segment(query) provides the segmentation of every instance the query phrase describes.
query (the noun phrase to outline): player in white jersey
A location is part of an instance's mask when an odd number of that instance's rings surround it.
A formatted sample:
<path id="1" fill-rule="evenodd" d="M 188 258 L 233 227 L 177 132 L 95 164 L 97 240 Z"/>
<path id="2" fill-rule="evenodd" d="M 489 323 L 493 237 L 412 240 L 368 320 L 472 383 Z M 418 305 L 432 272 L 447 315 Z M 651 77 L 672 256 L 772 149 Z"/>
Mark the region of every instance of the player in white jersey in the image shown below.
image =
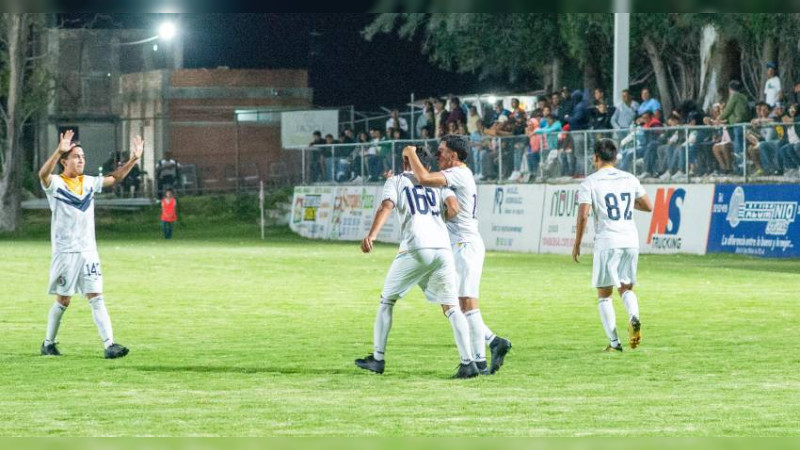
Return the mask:
<path id="1" fill-rule="evenodd" d="M 447 226 L 456 266 L 458 293 L 460 306 L 466 317 L 470 326 L 470 336 L 476 362 L 482 374 L 496 373 L 500 369 L 511 346 L 509 341 L 494 334 L 483 322 L 478 302 L 480 282 L 485 255 L 485 248 L 478 229 L 477 212 L 477 189 L 472 172 L 465 163 L 469 153 L 467 140 L 458 136 L 448 135 L 443 137 L 438 148 L 437 157 L 439 172 L 429 172 L 415 155 L 414 147 L 405 149 L 403 154 L 408 160 L 421 185 L 432 187 L 443 187 L 446 206 L 448 211 Z M 492 355 L 491 368 L 487 367 L 485 347 L 488 343 Z"/>
<path id="2" fill-rule="evenodd" d="M 638 179 L 631 174 L 613 167 L 617 157 L 617 147 L 611 139 L 601 139 L 596 142 L 594 148 L 594 163 L 597 170 L 582 182 L 579 191 L 579 206 L 573 255 L 574 262 L 579 262 L 581 242 L 590 210 L 594 214 L 595 231 L 593 277 L 593 284 L 597 289 L 600 318 L 609 341 L 605 351 L 623 351 L 617 334 L 615 313 L 611 299 L 614 286 L 618 289 L 629 317 L 628 324 L 630 348 L 636 348 L 641 342 L 641 325 L 638 301 L 633 291 L 636 279 L 639 243 L 638 233 L 633 218 L 633 209 L 648 212 L 652 211 L 652 204 Z"/>
<path id="3" fill-rule="evenodd" d="M 92 315 L 105 349 L 104 354 L 108 359 L 122 357 L 128 353 L 128 349 L 114 341 L 111 323 L 104 301 L 102 271 L 95 240 L 94 219 L 94 197 L 105 188 L 110 187 L 124 179 L 141 156 L 143 149 L 143 140 L 137 136 L 134 141 L 130 160 L 106 177 L 95 177 L 84 175 L 85 159 L 83 149 L 79 143 L 72 141 L 74 133 L 71 129 L 61 134 L 58 147 L 38 172 L 52 212 L 51 227 L 52 256 L 49 281 L 49 293 L 57 297 L 50 310 L 45 340 L 41 347 L 42 355 L 60 356 L 55 338 L 63 315 L 75 294 L 85 294 L 92 310 Z M 63 171 L 58 175 L 51 174 L 59 163 Z"/>
<path id="4" fill-rule="evenodd" d="M 386 277 L 374 326 L 374 352 L 364 358 L 354 361 L 358 367 L 382 374 L 385 366 L 384 355 L 392 320 L 393 305 L 417 284 L 422 289 L 428 301 L 439 304 L 451 324 L 460 358 L 459 368 L 453 378 L 471 378 L 479 374 L 471 348 L 467 319 L 459 308 L 455 287 L 455 272 L 453 256 L 450 250 L 447 230 L 441 217 L 442 203 L 440 190 L 421 186 L 413 173 L 409 171 L 408 160 L 404 158 L 404 172 L 389 178 L 385 183 L 381 201 L 368 235 L 362 240 L 361 248 L 364 253 L 369 253 L 381 229 L 391 215 L 392 209 L 396 210 L 401 226 L 401 241 L 399 251 L 392 264 Z"/>

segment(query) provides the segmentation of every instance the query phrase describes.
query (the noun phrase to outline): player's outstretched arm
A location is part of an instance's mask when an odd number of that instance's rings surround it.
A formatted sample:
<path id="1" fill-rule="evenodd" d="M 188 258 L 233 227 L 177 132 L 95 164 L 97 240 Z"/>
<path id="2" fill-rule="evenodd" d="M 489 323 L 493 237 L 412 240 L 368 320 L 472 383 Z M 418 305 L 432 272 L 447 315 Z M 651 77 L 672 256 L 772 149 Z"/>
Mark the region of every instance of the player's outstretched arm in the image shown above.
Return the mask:
<path id="1" fill-rule="evenodd" d="M 450 195 L 445 200 L 446 209 L 445 210 L 445 220 L 449 221 L 456 217 L 460 211 L 460 206 L 455 195 Z"/>
<path id="2" fill-rule="evenodd" d="M 424 166 L 416 154 L 416 146 L 408 146 L 403 149 L 403 157 L 408 159 L 411 168 L 420 184 L 427 187 L 442 187 L 447 185 L 447 181 L 444 175 L 439 172 L 429 172 Z"/>
<path id="3" fill-rule="evenodd" d="M 363 253 L 369 253 L 373 248 L 373 241 L 377 239 L 378 234 L 386 222 L 389 218 L 394 207 L 394 202 L 385 198 L 379 206 L 369 232 L 367 236 L 361 241 L 361 249 Z"/>
<path id="4" fill-rule="evenodd" d="M 40 169 L 38 175 L 42 183 L 45 187 L 49 187 L 53 170 L 54 170 L 61 155 L 72 149 L 72 139 L 75 133 L 71 130 L 66 130 L 65 132 L 60 134 L 59 144 L 53 154 L 48 158 Z"/>
<path id="5" fill-rule="evenodd" d="M 643 196 L 636 199 L 634 203 L 634 208 L 641 211 L 648 212 L 652 212 L 652 204 L 647 194 L 644 194 Z"/>
<path id="6" fill-rule="evenodd" d="M 576 235 L 572 253 L 573 260 L 577 263 L 579 263 L 580 252 L 580 248 L 583 236 L 590 211 L 591 205 L 586 203 L 580 203 L 577 216 Z"/>
<path id="7" fill-rule="evenodd" d="M 119 167 L 109 175 L 103 178 L 103 187 L 107 187 L 112 186 L 124 179 L 141 157 L 142 153 L 143 153 L 144 141 L 139 135 L 134 138 L 133 146 L 130 153 L 130 159 L 123 165 Z"/>

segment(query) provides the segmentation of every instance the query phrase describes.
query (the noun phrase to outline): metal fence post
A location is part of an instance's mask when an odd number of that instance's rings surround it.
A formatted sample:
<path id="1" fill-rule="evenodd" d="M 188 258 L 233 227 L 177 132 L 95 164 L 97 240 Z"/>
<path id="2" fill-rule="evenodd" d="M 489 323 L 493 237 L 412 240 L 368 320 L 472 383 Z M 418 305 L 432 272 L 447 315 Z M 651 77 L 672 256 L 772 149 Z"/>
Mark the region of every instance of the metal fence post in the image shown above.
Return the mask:
<path id="1" fill-rule="evenodd" d="M 584 159 L 583 163 L 584 167 L 584 177 L 588 176 L 588 140 L 590 136 L 589 132 L 585 132 L 584 139 L 584 156 L 583 154 Z"/>
<path id="2" fill-rule="evenodd" d="M 496 141 L 498 148 L 498 184 L 502 184 L 503 180 L 503 145 L 502 138 L 495 138 L 498 140 Z"/>
<path id="3" fill-rule="evenodd" d="M 688 141 L 689 132 L 688 128 L 684 130 L 685 132 L 684 146 L 685 156 L 685 173 L 687 177 L 687 182 L 689 178 L 689 168 L 690 164 L 689 157 L 689 149 L 690 145 Z"/>
<path id="4" fill-rule="evenodd" d="M 741 124 L 742 144 L 743 160 L 742 164 L 742 168 L 744 179 L 745 184 L 748 182 L 747 161 L 747 150 L 746 131 L 745 126 Z M 735 162 L 735 156 L 734 159 Z"/>
<path id="5" fill-rule="evenodd" d="M 301 149 L 302 170 L 302 180 L 303 184 L 307 184 L 306 167 L 306 148 Z"/>
<path id="6" fill-rule="evenodd" d="M 636 171 L 637 159 L 638 137 L 638 127 L 632 129 L 633 135 L 633 144 L 634 144 L 633 148 L 632 167 L 632 174 L 636 177 L 637 169 Z"/>

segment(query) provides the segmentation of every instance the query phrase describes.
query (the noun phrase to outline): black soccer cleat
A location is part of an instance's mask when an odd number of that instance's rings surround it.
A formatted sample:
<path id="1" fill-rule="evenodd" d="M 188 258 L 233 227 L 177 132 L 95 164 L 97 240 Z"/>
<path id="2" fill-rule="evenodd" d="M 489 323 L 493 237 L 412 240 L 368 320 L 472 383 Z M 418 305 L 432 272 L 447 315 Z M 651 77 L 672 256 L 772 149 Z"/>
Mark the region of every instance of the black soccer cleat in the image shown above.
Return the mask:
<path id="1" fill-rule="evenodd" d="M 105 359 L 111 359 L 120 358 L 125 356 L 129 353 L 129 349 L 119 344 L 115 343 L 105 349 Z"/>
<path id="2" fill-rule="evenodd" d="M 371 354 L 362 359 L 355 359 L 355 365 L 363 369 L 371 371 L 378 374 L 382 374 L 384 372 L 385 364 L 385 360 L 380 360 L 382 361 L 375 360 L 374 356 Z"/>
<path id="3" fill-rule="evenodd" d="M 485 360 L 481 361 L 475 361 L 475 363 L 478 369 L 480 375 L 491 375 L 491 373 Z"/>
<path id="4" fill-rule="evenodd" d="M 498 336 L 489 344 L 491 355 L 491 374 L 494 374 L 499 371 L 504 362 L 505 357 L 512 347 L 511 342 Z"/>
<path id="5" fill-rule="evenodd" d="M 623 352 L 623 349 L 621 344 L 617 346 L 613 346 L 611 344 L 607 345 L 603 351 L 603 352 L 610 353 Z"/>
<path id="6" fill-rule="evenodd" d="M 476 377 L 480 375 L 480 372 L 475 362 L 474 361 L 467 364 L 459 364 L 457 372 L 450 378 L 455 379 L 464 379 Z"/>
<path id="7" fill-rule="evenodd" d="M 43 341 L 41 348 L 41 355 L 50 356 L 61 356 L 61 354 L 57 347 L 55 342 L 54 342 L 50 344 L 45 344 Z"/>

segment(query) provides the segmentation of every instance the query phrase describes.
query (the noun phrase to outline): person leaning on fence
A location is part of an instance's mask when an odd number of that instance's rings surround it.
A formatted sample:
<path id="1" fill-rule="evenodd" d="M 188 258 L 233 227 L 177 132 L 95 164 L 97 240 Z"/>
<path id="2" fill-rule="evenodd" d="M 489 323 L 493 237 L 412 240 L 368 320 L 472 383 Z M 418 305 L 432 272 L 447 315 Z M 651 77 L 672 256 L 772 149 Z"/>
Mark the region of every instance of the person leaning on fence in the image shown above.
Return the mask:
<path id="1" fill-rule="evenodd" d="M 173 224 L 178 221 L 177 202 L 174 196 L 174 192 L 172 188 L 166 188 L 164 194 L 164 196 L 161 200 L 161 216 L 162 232 L 165 239 L 171 239 L 173 231 Z"/>
<path id="2" fill-rule="evenodd" d="M 737 155 L 742 155 L 743 150 L 743 127 L 735 125 L 748 122 L 750 118 L 750 113 L 747 102 L 747 97 L 741 92 L 742 86 L 741 82 L 737 80 L 731 80 L 728 85 L 729 89 L 729 96 L 726 105 L 718 119 L 714 124 L 726 124 L 733 125 L 728 128 L 734 152 Z M 729 168 L 721 168 L 721 170 L 732 170 L 732 166 Z"/>
<path id="3" fill-rule="evenodd" d="M 779 168 L 786 181 L 795 182 L 800 181 L 800 125 L 797 124 L 798 104 L 795 103 L 790 106 L 782 119 L 786 132 L 785 134 L 787 141 L 778 151 L 778 156 Z"/>

